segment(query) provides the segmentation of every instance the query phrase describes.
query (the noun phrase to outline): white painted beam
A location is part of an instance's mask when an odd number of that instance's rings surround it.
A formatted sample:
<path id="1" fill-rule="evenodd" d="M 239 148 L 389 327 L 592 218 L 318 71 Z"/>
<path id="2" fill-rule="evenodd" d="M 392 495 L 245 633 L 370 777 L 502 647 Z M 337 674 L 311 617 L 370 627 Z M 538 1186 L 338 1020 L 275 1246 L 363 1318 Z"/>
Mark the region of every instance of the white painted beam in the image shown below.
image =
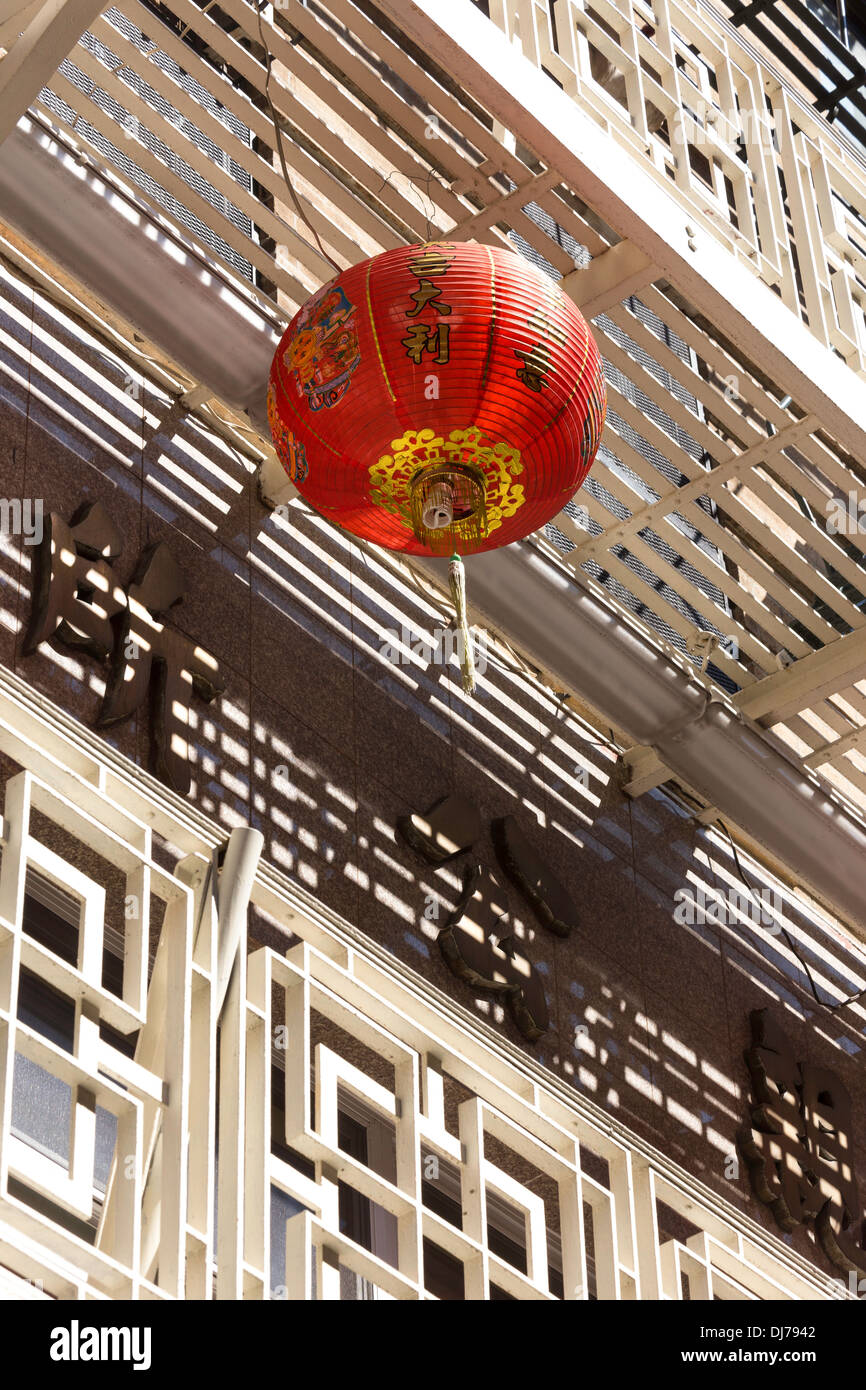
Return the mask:
<path id="1" fill-rule="evenodd" d="M 818 769 L 830 763 L 835 763 L 847 753 L 853 750 L 861 752 L 866 744 L 866 727 L 854 727 L 846 734 L 833 742 L 825 743 L 803 759 L 804 766 L 814 769 Z"/>
<path id="2" fill-rule="evenodd" d="M 105 0 L 47 0 L 35 14 L 0 64 L 0 144 L 5 140 L 74 47 L 79 38 L 105 7 Z M 2 19 L 10 17 L 0 12 Z"/>
<path id="3" fill-rule="evenodd" d="M 784 669 L 753 684 L 734 697 L 735 703 L 744 714 L 766 725 L 770 725 L 817 703 L 866 675 L 866 629 L 859 629 L 798 660 Z"/>
<path id="4" fill-rule="evenodd" d="M 22 33 L 41 6 L 42 0 L 0 0 L 0 48 L 9 49 L 16 38 Z"/>
<path id="5" fill-rule="evenodd" d="M 260 494 L 266 505 L 273 507 L 285 505 L 298 495 L 298 491 L 287 475 L 276 453 L 272 450 L 262 462 L 258 476 Z"/>
<path id="6" fill-rule="evenodd" d="M 31 0 L 0 0 L 0 25 L 4 25 L 13 18 L 19 18 L 27 9 L 32 8 L 32 4 Z"/>

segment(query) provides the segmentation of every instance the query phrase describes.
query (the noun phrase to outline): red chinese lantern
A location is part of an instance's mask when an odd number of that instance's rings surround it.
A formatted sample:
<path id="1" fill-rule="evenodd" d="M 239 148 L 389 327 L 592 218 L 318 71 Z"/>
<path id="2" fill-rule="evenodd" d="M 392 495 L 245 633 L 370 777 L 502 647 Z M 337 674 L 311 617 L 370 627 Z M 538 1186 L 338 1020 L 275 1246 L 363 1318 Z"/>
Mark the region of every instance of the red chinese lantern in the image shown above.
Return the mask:
<path id="1" fill-rule="evenodd" d="M 452 586 L 461 609 L 463 579 L 459 556 L 500 547 L 534 532 L 555 516 L 580 487 L 594 459 L 605 415 L 605 391 L 600 355 L 581 312 L 553 281 L 518 254 L 500 247 L 445 241 L 397 248 L 349 268 L 330 281 L 300 309 L 283 336 L 272 363 L 267 407 L 275 446 L 289 476 L 314 509 L 356 536 L 394 550 L 437 556 L 452 554 Z"/>

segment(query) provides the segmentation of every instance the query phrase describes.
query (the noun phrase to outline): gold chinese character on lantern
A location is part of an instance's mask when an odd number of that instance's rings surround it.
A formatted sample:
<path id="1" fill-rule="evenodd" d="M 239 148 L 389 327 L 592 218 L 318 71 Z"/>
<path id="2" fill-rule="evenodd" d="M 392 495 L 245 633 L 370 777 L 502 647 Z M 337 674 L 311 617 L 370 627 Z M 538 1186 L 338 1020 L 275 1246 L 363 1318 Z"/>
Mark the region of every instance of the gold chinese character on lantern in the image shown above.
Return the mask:
<path id="1" fill-rule="evenodd" d="M 448 325 L 429 326 L 424 323 L 416 323 L 409 326 L 405 337 L 401 340 L 406 350 L 406 355 L 412 359 L 419 366 L 424 352 L 434 354 L 433 362 L 443 365 L 448 363 L 450 355 L 450 329 Z"/>

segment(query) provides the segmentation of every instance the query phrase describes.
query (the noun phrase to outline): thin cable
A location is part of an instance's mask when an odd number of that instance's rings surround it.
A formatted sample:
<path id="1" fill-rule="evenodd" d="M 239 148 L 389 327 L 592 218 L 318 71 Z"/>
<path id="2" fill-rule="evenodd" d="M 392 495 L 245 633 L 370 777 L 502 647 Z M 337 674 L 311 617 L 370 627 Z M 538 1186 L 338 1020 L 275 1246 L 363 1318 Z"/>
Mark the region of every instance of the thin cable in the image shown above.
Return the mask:
<path id="1" fill-rule="evenodd" d="M 787 930 L 781 923 L 776 922 L 792 953 L 796 957 L 807 977 L 812 994 L 818 1005 L 831 1013 L 835 1013 L 860 999 L 866 992 L 866 986 L 842 1001 L 835 1003 L 820 999 L 810 968 L 798 949 Z M 754 887 L 743 870 L 735 843 L 726 824 L 719 819 L 718 823 L 725 833 L 730 844 L 736 868 L 739 876 L 762 911 L 766 911 L 766 904 L 756 897 Z"/>
<path id="2" fill-rule="evenodd" d="M 341 274 L 341 268 L 326 251 L 317 231 L 306 214 L 296 193 L 289 174 L 284 152 L 282 132 L 277 113 L 270 95 L 270 86 L 272 74 L 272 56 L 265 39 L 262 21 L 261 6 L 256 11 L 260 39 L 265 56 L 266 70 L 265 96 L 274 128 L 278 155 L 284 180 L 298 214 L 314 237 L 322 257 L 329 262 L 337 274 Z"/>
<path id="3" fill-rule="evenodd" d="M 430 195 L 430 185 L 434 172 L 432 166 L 428 171 L 426 182 L 426 190 L 425 194 L 427 202 L 430 208 L 435 211 L 435 206 Z M 424 213 L 426 224 L 426 241 L 430 243 L 431 237 L 431 218 L 425 207 Z"/>
<path id="4" fill-rule="evenodd" d="M 391 182 L 392 176 L 397 175 L 406 179 L 414 191 L 421 191 L 418 187 L 418 180 L 415 175 L 406 174 L 396 168 L 386 174 L 377 188 L 370 191 L 370 196 L 376 198 L 386 186 L 390 188 L 401 197 L 403 196 L 400 192 Z M 425 196 L 430 208 L 435 214 L 436 206 L 430 194 L 430 184 L 436 173 L 435 169 L 431 167 L 428 172 L 425 182 L 426 193 L 421 196 Z M 426 241 L 430 242 L 433 225 L 430 215 L 422 205 L 421 214 L 425 217 L 426 229 Z"/>

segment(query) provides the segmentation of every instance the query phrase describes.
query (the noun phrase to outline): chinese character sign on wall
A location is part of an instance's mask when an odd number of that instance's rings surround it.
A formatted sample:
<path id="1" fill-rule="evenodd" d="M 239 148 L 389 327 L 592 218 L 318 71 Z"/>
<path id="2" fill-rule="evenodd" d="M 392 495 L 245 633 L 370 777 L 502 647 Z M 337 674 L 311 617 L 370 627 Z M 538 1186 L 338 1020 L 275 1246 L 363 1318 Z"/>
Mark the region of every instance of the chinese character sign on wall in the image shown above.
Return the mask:
<path id="1" fill-rule="evenodd" d="M 123 551 L 123 538 L 105 508 L 98 503 L 83 505 L 68 523 L 58 513 L 51 512 L 37 559 L 30 624 L 24 642 L 24 655 L 32 653 L 42 642 L 53 641 L 94 658 L 106 668 L 106 691 L 96 724 L 103 727 L 114 725 L 149 703 L 154 772 L 174 790 L 185 795 L 190 788 L 189 757 L 190 708 L 194 697 L 210 703 L 224 688 L 216 661 L 203 647 L 171 625 L 166 614 L 184 598 L 184 578 L 166 543 L 158 541 L 141 552 L 131 584 L 124 590 L 116 580 L 112 567 Z"/>
<path id="2" fill-rule="evenodd" d="M 744 1054 L 752 1082 L 751 1124 L 739 1131 L 736 1142 L 747 1165 L 754 1195 L 770 1208 L 780 1228 L 788 1233 L 810 1222 L 825 1254 L 841 1271 L 866 1274 L 865 1231 L 853 1163 L 853 1132 L 851 1099 L 837 1075 L 824 1067 L 797 1058 L 788 1036 L 766 1009 L 751 1012 L 751 1044 Z"/>
<path id="3" fill-rule="evenodd" d="M 452 972 L 476 991 L 497 996 L 506 1004 L 520 1032 L 532 1042 L 540 1038 L 550 1024 L 543 984 L 533 963 L 520 951 L 508 919 L 507 894 L 494 873 L 472 851 L 482 832 L 481 817 L 473 804 L 456 794 L 436 802 L 428 811 L 402 818 L 397 826 L 405 842 L 427 862 L 436 866 L 459 861 L 462 871 L 462 889 L 458 902 L 438 934 L 439 949 Z M 538 854 L 514 818 L 508 816 L 492 822 L 493 840 L 500 866 L 532 908 L 540 923 L 558 936 L 567 936 L 577 917 L 570 896 Z"/>

